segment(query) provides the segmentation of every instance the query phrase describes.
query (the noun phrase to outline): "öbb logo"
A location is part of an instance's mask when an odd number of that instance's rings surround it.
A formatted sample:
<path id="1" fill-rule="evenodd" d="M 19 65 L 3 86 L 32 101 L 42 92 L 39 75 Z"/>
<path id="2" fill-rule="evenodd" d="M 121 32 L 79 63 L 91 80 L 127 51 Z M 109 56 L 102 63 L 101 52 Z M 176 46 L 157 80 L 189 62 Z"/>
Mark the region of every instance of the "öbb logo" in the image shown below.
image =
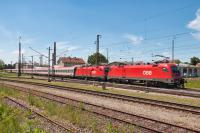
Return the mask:
<path id="1" fill-rule="evenodd" d="M 143 71 L 143 75 L 152 75 L 152 71 Z"/>

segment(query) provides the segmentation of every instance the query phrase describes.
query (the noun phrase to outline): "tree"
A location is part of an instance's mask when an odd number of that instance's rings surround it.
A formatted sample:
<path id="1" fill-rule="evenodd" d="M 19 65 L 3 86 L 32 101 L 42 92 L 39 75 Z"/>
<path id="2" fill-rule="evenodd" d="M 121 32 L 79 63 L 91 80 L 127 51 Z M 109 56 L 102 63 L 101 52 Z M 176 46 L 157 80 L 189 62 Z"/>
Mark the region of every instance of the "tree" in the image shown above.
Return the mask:
<path id="1" fill-rule="evenodd" d="M 10 64 L 5 64 L 4 67 L 4 69 L 14 69 L 15 68 L 14 65 Z"/>
<path id="2" fill-rule="evenodd" d="M 178 59 L 173 61 L 177 64 L 180 64 L 182 62 Z"/>
<path id="3" fill-rule="evenodd" d="M 190 64 L 193 65 L 197 65 L 195 64 L 200 63 L 200 59 L 197 57 L 192 57 L 190 60 Z"/>
<path id="4" fill-rule="evenodd" d="M 0 59 L 0 70 L 4 69 L 4 61 Z"/>
<path id="5" fill-rule="evenodd" d="M 90 64 L 95 65 L 96 63 L 97 53 L 95 53 L 93 54 L 88 57 L 88 61 L 86 61 Z M 108 63 L 108 61 L 104 55 L 100 53 L 99 53 L 98 57 L 99 61 L 99 64 L 104 63 Z"/>

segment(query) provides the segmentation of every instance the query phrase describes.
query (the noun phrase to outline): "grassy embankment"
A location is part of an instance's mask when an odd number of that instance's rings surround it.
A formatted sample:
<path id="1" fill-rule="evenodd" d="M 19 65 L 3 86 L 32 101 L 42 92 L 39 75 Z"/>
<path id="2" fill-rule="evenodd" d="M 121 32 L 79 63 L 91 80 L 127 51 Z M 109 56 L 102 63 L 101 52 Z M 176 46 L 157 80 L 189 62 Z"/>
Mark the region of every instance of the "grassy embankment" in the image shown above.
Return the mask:
<path id="1" fill-rule="evenodd" d="M 39 133 L 45 133 L 45 131 L 39 128 L 38 127 L 39 122 L 33 119 L 28 119 L 29 116 L 33 114 L 32 113 L 27 111 L 23 111 L 9 106 L 4 103 L 3 100 L 3 94 L 1 90 L 0 95 L 0 132 L 5 133 Z"/>
<path id="2" fill-rule="evenodd" d="M 84 104 L 80 104 L 78 108 L 68 105 L 63 105 L 50 101 L 39 98 L 29 94 L 30 95 L 25 95 L 18 91 L 4 86 L 0 85 L 0 94 L 2 95 L 6 95 L 21 99 L 25 101 L 34 106 L 43 110 L 44 114 L 54 118 L 55 119 L 62 121 L 68 121 L 73 124 L 79 127 L 84 128 L 93 132 L 100 132 L 105 131 L 103 132 L 113 133 L 117 132 L 121 133 L 126 132 L 134 132 L 134 128 L 133 126 L 125 125 L 115 125 L 109 120 L 103 120 L 103 123 L 102 120 L 94 115 L 92 115 L 89 113 L 83 110 Z"/>
<path id="3" fill-rule="evenodd" d="M 46 83 L 54 85 L 58 85 L 67 87 L 71 87 L 83 89 L 88 90 L 93 90 L 101 92 L 105 92 L 118 94 L 122 94 L 124 95 L 138 97 L 151 99 L 163 101 L 179 103 L 184 104 L 192 105 L 196 106 L 200 106 L 200 100 L 192 98 L 182 97 L 178 96 L 170 95 L 151 93 L 139 92 L 127 90 L 122 90 L 111 88 L 103 89 L 100 87 L 95 86 L 91 85 L 87 85 L 75 83 L 61 82 L 55 81 L 57 82 L 50 82 L 50 83 L 44 80 L 30 79 L 21 79 L 15 78 L 18 80 L 28 81 L 40 83 Z M 198 80 L 194 81 L 190 79 L 186 85 L 189 86 L 191 82 L 193 83 L 199 84 L 196 82 L 200 82 Z M 9 75 L 11 74 L 0 74 L 0 76 L 7 77 L 11 76 Z M 10 75 L 13 76 L 13 75 L 14 74 Z M 200 86 L 199 87 L 200 89 Z"/>

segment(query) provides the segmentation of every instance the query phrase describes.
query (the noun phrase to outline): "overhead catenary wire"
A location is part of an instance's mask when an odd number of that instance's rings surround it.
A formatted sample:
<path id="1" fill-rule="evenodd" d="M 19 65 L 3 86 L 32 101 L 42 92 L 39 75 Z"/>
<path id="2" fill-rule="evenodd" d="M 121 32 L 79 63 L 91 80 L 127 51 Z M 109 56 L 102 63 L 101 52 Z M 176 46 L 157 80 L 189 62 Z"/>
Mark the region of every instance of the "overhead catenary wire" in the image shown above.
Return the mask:
<path id="1" fill-rule="evenodd" d="M 39 52 L 31 47 L 29 47 L 29 48 L 40 55 L 44 56 L 44 57 L 48 58 L 49 57 Z"/>

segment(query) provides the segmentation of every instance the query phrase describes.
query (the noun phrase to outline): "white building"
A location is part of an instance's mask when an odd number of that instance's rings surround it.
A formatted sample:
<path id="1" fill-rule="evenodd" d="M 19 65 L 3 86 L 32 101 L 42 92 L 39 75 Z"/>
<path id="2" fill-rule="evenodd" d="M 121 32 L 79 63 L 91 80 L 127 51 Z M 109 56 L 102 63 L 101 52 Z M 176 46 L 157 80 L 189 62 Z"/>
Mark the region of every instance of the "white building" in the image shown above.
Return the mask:
<path id="1" fill-rule="evenodd" d="M 195 77 L 200 76 L 200 67 L 192 65 L 186 64 L 179 64 L 178 67 L 180 71 L 181 75 L 181 76 L 188 77 Z"/>

